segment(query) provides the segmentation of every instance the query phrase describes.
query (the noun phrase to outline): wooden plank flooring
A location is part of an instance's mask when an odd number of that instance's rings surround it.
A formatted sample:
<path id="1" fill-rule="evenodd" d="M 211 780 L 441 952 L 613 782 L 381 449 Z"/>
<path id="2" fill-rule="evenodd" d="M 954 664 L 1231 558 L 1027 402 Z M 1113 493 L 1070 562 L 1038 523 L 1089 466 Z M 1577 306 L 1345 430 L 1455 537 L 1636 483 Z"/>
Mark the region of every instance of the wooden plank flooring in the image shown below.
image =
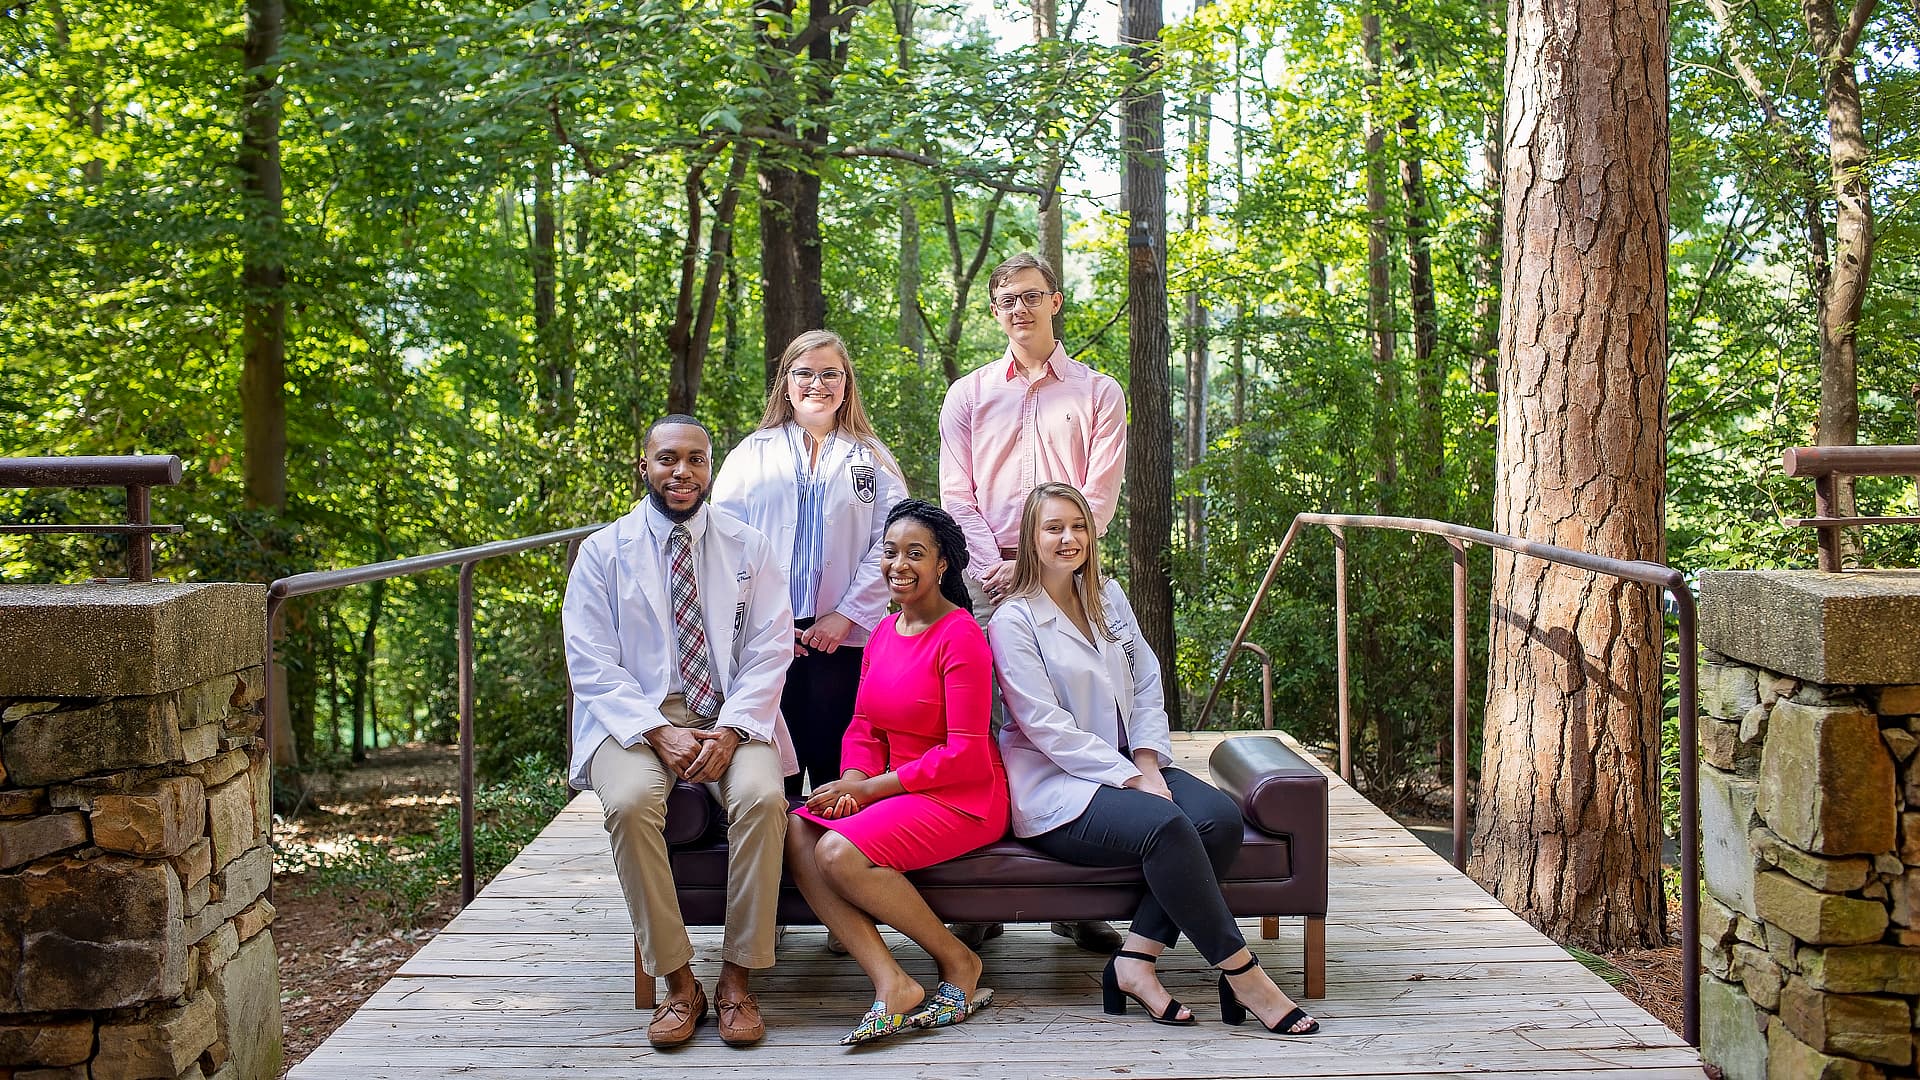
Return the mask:
<path id="1" fill-rule="evenodd" d="M 592 794 L 580 796 L 461 914 L 327 1041 L 291 1072 L 293 1080 L 422 1080 L 450 1076 L 779 1078 L 827 1075 L 897 1078 L 1149 1077 L 1154 1078 L 1451 1076 L 1494 1073 L 1513 1078 L 1609 1075 L 1628 1080 L 1702 1077 L 1698 1055 L 1670 1031 L 1507 910 L 1336 778 L 1331 787 L 1332 854 L 1327 997 L 1305 1003 L 1324 1025 L 1319 1036 L 1292 1039 L 1220 1024 L 1208 970 L 1188 946 L 1175 949 L 1161 965 L 1167 984 L 1203 1021 L 1189 1029 L 1150 1024 L 1139 1010 L 1108 1018 L 1098 1002 L 1101 961 L 1037 925 L 1017 925 L 983 950 L 995 1004 L 964 1025 L 936 1032 L 911 1033 L 856 1051 L 836 1045 L 869 1000 L 869 986 L 852 961 L 825 953 L 823 929 L 794 927 L 781 942 L 778 965 L 755 985 L 770 1029 L 766 1043 L 743 1051 L 723 1046 L 709 1021 L 689 1046 L 662 1054 L 645 1043 L 647 1016 L 631 1009 L 631 931 Z M 1289 992 L 1300 993 L 1302 919 L 1282 919 L 1279 941 L 1259 942 L 1257 919 L 1242 924 L 1266 966 Z M 710 986 L 718 971 L 719 932 L 695 930 L 696 974 Z M 1200 775 L 1218 735 L 1175 736 L 1180 763 Z M 932 964 L 916 946 L 894 937 L 906 968 L 931 985 Z"/>

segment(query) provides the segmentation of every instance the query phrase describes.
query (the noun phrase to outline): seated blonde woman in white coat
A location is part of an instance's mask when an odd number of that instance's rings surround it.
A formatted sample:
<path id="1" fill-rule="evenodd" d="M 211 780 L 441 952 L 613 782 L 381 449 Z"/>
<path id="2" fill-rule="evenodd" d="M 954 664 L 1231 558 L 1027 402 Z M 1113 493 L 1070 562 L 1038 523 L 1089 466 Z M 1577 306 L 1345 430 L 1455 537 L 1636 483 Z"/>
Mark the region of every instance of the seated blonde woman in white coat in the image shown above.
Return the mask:
<path id="1" fill-rule="evenodd" d="M 1101 580 L 1093 517 L 1084 496 L 1069 484 L 1049 483 L 1038 486 L 1025 503 L 1010 598 L 988 626 L 996 670 L 1010 722 L 999 735 L 1011 793 L 1013 832 L 1046 854 L 1074 864 L 1141 867 L 1148 887 L 1122 950 L 1110 961 L 1103 978 L 1103 1007 L 1109 1014 L 1123 1014 L 1127 997 L 1137 1001 L 1158 1023 L 1190 1025 L 1196 1018 L 1167 992 L 1156 975 L 1157 958 L 1184 931 L 1211 965 L 1222 969 L 1219 986 L 1223 1021 L 1238 1025 L 1249 1009 L 1270 1032 L 1310 1035 L 1320 1026 L 1279 989 L 1257 964 L 1222 895 L 1218 880 L 1237 855 L 1243 835 L 1239 807 L 1216 789 L 1171 764 L 1169 731 L 1158 664 L 1119 585 Z"/>

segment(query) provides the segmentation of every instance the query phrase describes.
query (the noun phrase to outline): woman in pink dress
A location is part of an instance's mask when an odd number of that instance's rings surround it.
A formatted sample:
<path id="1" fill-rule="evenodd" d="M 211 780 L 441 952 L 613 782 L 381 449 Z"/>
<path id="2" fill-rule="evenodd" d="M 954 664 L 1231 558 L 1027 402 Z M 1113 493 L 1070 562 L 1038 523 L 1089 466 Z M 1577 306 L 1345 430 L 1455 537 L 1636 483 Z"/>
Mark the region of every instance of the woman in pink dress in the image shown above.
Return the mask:
<path id="1" fill-rule="evenodd" d="M 950 515 L 923 500 L 904 500 L 891 511 L 882 543 L 882 572 L 900 612 L 881 621 L 867 647 L 853 718 L 843 742 L 841 779 L 816 787 L 804 806 L 795 810 L 787 837 L 789 870 L 816 915 L 845 946 L 873 983 L 876 1000 L 843 1044 L 865 1043 L 911 1027 L 937 1027 L 960 1022 L 991 1001 L 991 991 L 979 988 L 982 960 L 950 933 L 903 873 L 954 858 L 1001 838 L 1009 827 L 1007 778 L 990 728 L 991 654 L 984 634 L 970 615 L 962 574 L 968 558 L 963 535 Z M 932 996 L 896 962 L 876 926 L 885 922 L 924 948 L 937 964 L 941 984 Z"/>

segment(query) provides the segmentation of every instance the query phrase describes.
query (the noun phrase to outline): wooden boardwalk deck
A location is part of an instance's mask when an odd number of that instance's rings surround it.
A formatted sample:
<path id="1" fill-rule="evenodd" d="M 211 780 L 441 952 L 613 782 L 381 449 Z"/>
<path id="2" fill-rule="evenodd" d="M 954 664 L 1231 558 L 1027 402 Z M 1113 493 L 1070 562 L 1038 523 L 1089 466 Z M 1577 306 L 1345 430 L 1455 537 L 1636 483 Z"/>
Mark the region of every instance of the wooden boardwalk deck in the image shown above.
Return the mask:
<path id="1" fill-rule="evenodd" d="M 1291 1039 L 1221 1025 L 1205 963 L 1183 944 L 1161 966 L 1171 992 L 1193 1006 L 1202 1023 L 1188 1028 L 1153 1025 L 1136 1009 L 1119 1018 L 1101 1013 L 1098 982 L 1102 962 L 1039 926 L 1015 926 L 983 950 L 996 1003 L 965 1025 L 937 1032 L 909 1033 L 856 1052 L 836 1045 L 868 1001 L 868 985 L 852 961 L 825 953 L 823 929 L 795 927 L 782 940 L 779 965 L 756 985 L 770 1029 L 765 1044 L 740 1051 L 722 1045 L 709 1022 L 687 1047 L 661 1054 L 645 1043 L 646 1016 L 631 1009 L 631 934 L 593 796 L 577 798 L 474 902 L 290 1075 L 296 1080 L 421 1080 L 449 1076 L 774 1078 L 825 1075 L 899 1078 L 1152 1077 L 1160 1078 L 1445 1076 L 1496 1073 L 1515 1078 L 1607 1074 L 1630 1080 L 1703 1076 L 1695 1050 L 1511 913 L 1336 778 L 1331 789 L 1332 860 L 1327 997 L 1307 1004 L 1324 1023 L 1321 1035 Z M 1300 993 L 1301 919 L 1284 919 L 1279 941 L 1259 942 L 1257 919 L 1244 923 L 1248 938 L 1284 988 Z M 695 932 L 696 974 L 710 986 L 717 973 L 718 931 Z M 1181 764 L 1200 774 L 1217 735 L 1175 736 Z M 896 938 L 908 969 L 931 984 L 932 964 L 918 948 Z"/>

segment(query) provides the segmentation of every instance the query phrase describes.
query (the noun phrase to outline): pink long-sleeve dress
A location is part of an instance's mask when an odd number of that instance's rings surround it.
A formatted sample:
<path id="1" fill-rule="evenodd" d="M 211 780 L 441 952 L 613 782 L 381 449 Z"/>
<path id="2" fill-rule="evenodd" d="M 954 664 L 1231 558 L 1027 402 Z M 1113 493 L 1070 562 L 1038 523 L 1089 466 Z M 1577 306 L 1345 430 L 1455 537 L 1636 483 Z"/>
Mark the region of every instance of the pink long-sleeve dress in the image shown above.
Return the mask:
<path id="1" fill-rule="evenodd" d="M 850 816 L 828 820 L 799 807 L 796 814 L 843 835 L 876 864 L 904 872 L 948 860 L 1002 838 L 1009 827 L 1010 808 L 1007 781 L 997 742 L 990 735 L 991 651 L 983 632 L 968 612 L 956 609 L 916 636 L 900 635 L 897 614 L 882 620 L 866 649 L 853 717 L 843 741 L 842 766 L 874 777 L 891 769 L 905 788 L 904 793 L 871 803 Z"/>

